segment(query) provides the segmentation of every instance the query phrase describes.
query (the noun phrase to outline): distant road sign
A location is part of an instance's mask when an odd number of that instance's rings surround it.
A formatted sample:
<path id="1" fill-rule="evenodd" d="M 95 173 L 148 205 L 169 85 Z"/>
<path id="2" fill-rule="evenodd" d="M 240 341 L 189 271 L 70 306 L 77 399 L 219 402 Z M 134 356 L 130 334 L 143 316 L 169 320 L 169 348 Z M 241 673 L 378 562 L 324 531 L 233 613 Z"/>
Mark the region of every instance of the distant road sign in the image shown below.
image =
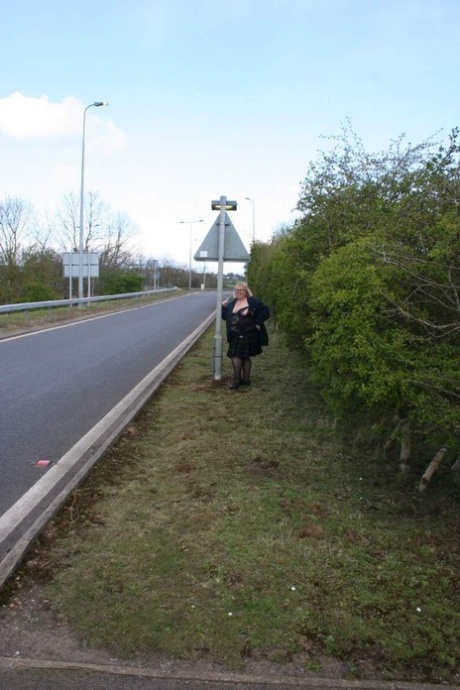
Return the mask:
<path id="1" fill-rule="evenodd" d="M 83 278 L 88 278 L 88 274 L 92 278 L 99 278 L 99 254 L 96 252 L 83 252 L 82 272 Z M 79 252 L 65 252 L 62 254 L 63 260 L 63 273 L 64 277 L 68 278 L 72 277 L 75 278 L 79 276 L 79 272 L 80 256 Z"/>

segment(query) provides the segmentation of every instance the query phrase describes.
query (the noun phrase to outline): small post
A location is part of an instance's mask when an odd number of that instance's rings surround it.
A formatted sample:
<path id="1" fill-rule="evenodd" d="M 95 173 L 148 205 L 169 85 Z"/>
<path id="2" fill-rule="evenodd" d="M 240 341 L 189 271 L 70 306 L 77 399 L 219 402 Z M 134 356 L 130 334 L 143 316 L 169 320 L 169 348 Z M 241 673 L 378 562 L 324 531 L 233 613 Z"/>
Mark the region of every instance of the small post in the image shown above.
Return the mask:
<path id="1" fill-rule="evenodd" d="M 88 247 L 88 269 L 87 290 L 87 297 L 90 298 L 91 296 L 91 253 Z M 90 306 L 89 302 L 87 306 Z"/>
<path id="2" fill-rule="evenodd" d="M 69 299 L 71 300 L 73 296 L 72 293 L 73 271 L 72 273 L 73 255 L 73 248 L 71 247 L 69 255 Z"/>

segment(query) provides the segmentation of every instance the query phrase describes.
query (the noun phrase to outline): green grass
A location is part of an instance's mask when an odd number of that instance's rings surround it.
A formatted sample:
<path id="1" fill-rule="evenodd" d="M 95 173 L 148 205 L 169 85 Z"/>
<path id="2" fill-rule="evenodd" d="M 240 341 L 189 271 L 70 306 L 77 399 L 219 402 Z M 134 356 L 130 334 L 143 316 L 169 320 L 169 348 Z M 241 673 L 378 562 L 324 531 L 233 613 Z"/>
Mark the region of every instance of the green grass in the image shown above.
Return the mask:
<path id="1" fill-rule="evenodd" d="M 326 656 L 340 659 L 348 676 L 458 683 L 460 626 L 458 494 L 450 488 L 447 468 L 438 474 L 423 497 L 412 486 L 398 482 L 397 462 L 389 466 L 372 447 L 347 447 L 344 432 L 326 410 L 300 357 L 286 351 L 278 333 L 273 332 L 271 346 L 253 362 L 253 386 L 231 392 L 229 362 L 225 359 L 223 384 L 214 384 L 210 371 L 212 333 L 202 338 L 114 448 L 101 461 L 50 528 L 58 537 L 41 539 L 39 562 L 55 615 L 68 623 L 86 646 L 102 647 L 126 659 L 141 658 L 158 651 L 178 659 L 211 659 L 239 668 L 247 658 L 296 663 L 319 671 Z M 34 552 L 34 578 L 37 574 L 37 556 Z"/>

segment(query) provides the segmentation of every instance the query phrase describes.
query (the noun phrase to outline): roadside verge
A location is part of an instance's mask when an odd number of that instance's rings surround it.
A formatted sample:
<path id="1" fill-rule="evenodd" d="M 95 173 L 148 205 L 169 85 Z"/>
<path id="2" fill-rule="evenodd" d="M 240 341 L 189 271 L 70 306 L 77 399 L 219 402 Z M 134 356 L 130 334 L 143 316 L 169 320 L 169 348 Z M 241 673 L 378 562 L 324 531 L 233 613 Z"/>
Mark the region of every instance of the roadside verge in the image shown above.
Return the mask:
<path id="1" fill-rule="evenodd" d="M 115 441 L 180 361 L 215 319 L 214 312 L 176 348 L 76 444 L 0 518 L 0 589 L 4 585 L 22 559 L 32 543 L 64 503 L 72 492 L 82 481 L 96 462 Z"/>

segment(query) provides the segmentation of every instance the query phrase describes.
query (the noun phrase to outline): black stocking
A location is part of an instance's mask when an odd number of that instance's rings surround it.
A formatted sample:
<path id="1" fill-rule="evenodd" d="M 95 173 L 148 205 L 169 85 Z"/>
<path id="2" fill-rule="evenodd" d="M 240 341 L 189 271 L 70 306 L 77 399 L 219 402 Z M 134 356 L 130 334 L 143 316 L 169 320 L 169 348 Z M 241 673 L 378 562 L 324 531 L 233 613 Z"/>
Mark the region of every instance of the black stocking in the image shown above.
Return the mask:
<path id="1" fill-rule="evenodd" d="M 241 358 L 237 357 L 232 357 L 232 363 L 233 367 L 234 375 L 233 383 L 239 385 L 241 381 L 242 365 L 243 360 Z"/>
<path id="2" fill-rule="evenodd" d="M 252 362 L 250 358 L 244 358 L 242 362 L 242 366 L 243 380 L 245 383 L 249 383 L 250 379 L 250 375 L 252 364 Z"/>

